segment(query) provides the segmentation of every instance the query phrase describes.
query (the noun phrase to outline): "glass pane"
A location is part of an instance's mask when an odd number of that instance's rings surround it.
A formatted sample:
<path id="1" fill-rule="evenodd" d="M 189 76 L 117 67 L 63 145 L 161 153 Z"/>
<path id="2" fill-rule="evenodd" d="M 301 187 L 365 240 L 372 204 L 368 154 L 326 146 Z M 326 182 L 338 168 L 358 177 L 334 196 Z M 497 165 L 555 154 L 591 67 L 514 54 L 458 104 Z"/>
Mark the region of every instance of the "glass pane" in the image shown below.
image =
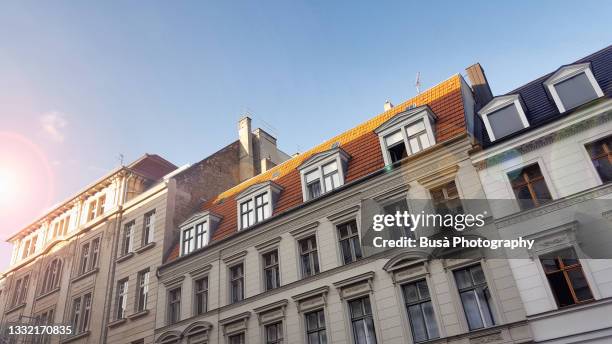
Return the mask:
<path id="1" fill-rule="evenodd" d="M 314 253 L 311 253 L 313 259 L 314 265 L 314 269 L 313 273 L 318 273 L 320 271 L 319 268 L 319 264 L 318 257 L 316 253 L 317 252 L 312 252 Z"/>
<path id="2" fill-rule="evenodd" d="M 539 203 L 543 203 L 547 201 L 552 199 L 551 195 L 546 184 L 544 180 L 542 179 L 543 180 L 536 181 L 533 185 L 534 191 L 537 197 L 541 202 Z"/>
<path id="3" fill-rule="evenodd" d="M 337 163 L 335 162 L 333 162 L 328 164 L 324 166 L 323 167 L 323 173 L 324 175 L 329 174 L 332 172 L 337 171 Z"/>
<path id="4" fill-rule="evenodd" d="M 366 320 L 367 332 L 367 343 L 370 344 L 375 344 L 376 342 L 375 330 L 373 322 L 373 320 L 371 317 L 364 319 Z"/>
<path id="5" fill-rule="evenodd" d="M 325 318 L 323 310 L 317 312 L 319 323 L 319 328 L 325 328 Z"/>
<path id="6" fill-rule="evenodd" d="M 352 243 L 355 254 L 355 258 L 358 259 L 362 257 L 362 253 L 359 239 L 358 237 L 354 237 L 350 239 Z"/>
<path id="7" fill-rule="evenodd" d="M 319 171 L 317 170 L 313 170 L 305 175 L 305 179 L 307 183 L 309 183 L 318 179 L 319 179 Z"/>
<path id="8" fill-rule="evenodd" d="M 308 255 L 303 255 L 301 256 L 302 264 L 302 272 L 303 276 L 310 276 L 312 273 L 310 264 L 309 257 Z"/>
<path id="9" fill-rule="evenodd" d="M 492 312 L 490 308 L 490 296 L 486 289 L 478 288 L 476 291 L 482 315 L 484 319 L 485 326 L 489 326 L 493 325 Z"/>
<path id="10" fill-rule="evenodd" d="M 575 303 L 568 285 L 562 271 L 556 273 L 548 274 L 547 276 L 552 291 L 557 301 L 559 307 L 563 307 L 571 305 Z"/>
<path id="11" fill-rule="evenodd" d="M 420 305 L 413 305 L 408 308 L 408 310 L 412 332 L 415 341 L 420 342 L 418 341 L 423 341 L 428 339 L 427 332 L 424 319 L 421 310 Z"/>
<path id="12" fill-rule="evenodd" d="M 314 332 L 316 333 L 310 333 L 308 336 L 308 344 L 319 344 L 319 338 L 318 333 Z"/>
<path id="13" fill-rule="evenodd" d="M 425 149 L 431 146 L 431 144 L 428 137 L 427 133 L 423 133 L 425 134 L 421 134 L 419 137 L 421 144 L 422 148 Z"/>
<path id="14" fill-rule="evenodd" d="M 556 271 L 560 269 L 558 262 L 558 260 L 554 258 L 542 258 L 541 261 L 545 272 L 552 272 Z"/>
<path id="15" fill-rule="evenodd" d="M 309 330 L 313 330 L 318 328 L 318 317 L 316 312 L 311 312 L 313 313 L 309 313 L 306 315 L 307 321 L 307 329 Z"/>
<path id="16" fill-rule="evenodd" d="M 421 149 L 420 144 L 419 146 L 418 138 L 412 138 L 409 140 L 410 148 L 412 153 L 416 153 L 420 151 Z"/>
<path id="17" fill-rule="evenodd" d="M 419 293 L 420 299 L 428 299 L 429 297 L 429 292 L 428 287 L 426 281 L 422 280 L 424 281 L 417 282 L 417 286 Z"/>
<path id="18" fill-rule="evenodd" d="M 477 304 L 475 292 L 472 290 L 465 292 L 461 293 L 462 304 L 463 304 L 465 314 L 468 321 L 469 328 L 472 330 L 482 328 L 484 325 L 481 318 L 478 303 Z"/>
<path id="19" fill-rule="evenodd" d="M 496 139 L 498 139 L 520 130 L 524 128 L 516 107 L 513 103 L 503 108 L 492 113 L 487 115 L 488 120 Z"/>
<path id="20" fill-rule="evenodd" d="M 330 191 L 334 189 L 334 186 L 333 181 L 331 176 L 326 176 L 324 179 L 325 186 L 325 190 L 328 191 Z"/>
<path id="21" fill-rule="evenodd" d="M 475 285 L 476 284 L 486 283 L 484 273 L 481 266 L 477 265 L 469 269 L 471 270 L 470 271 Z"/>
<path id="22" fill-rule="evenodd" d="M 434 314 L 433 307 L 431 302 L 426 302 L 421 305 L 423 312 L 428 333 L 429 338 L 435 338 L 439 337 L 437 322 Z"/>
<path id="23" fill-rule="evenodd" d="M 462 269 L 464 270 L 459 270 L 454 272 L 457 285 L 458 288 L 461 289 L 466 288 L 472 286 L 471 278 L 469 273 L 467 269 Z"/>
<path id="24" fill-rule="evenodd" d="M 583 301 L 592 299 L 593 297 L 586 279 L 581 268 L 575 268 L 568 271 L 568 276 L 574 289 L 576 296 L 579 301 Z"/>
<path id="25" fill-rule="evenodd" d="M 555 88 L 566 110 L 568 110 L 583 104 L 598 97 L 593 87 L 585 73 L 581 73 L 555 85 Z"/>
<path id="26" fill-rule="evenodd" d="M 404 145 L 403 141 L 393 146 L 388 146 L 388 150 L 391 161 L 391 163 L 393 163 L 407 157 L 407 152 L 405 144 Z"/>
<path id="27" fill-rule="evenodd" d="M 319 336 L 320 344 L 327 344 L 326 332 L 325 331 L 321 331 L 320 333 L 319 331 Z"/>
<path id="28" fill-rule="evenodd" d="M 406 300 L 409 303 L 414 302 L 419 300 L 418 294 L 417 292 L 417 288 L 415 284 L 409 284 L 404 287 L 404 291 Z"/>
<path id="29" fill-rule="evenodd" d="M 423 121 L 419 121 L 407 127 L 406 131 L 407 131 L 408 136 L 412 136 L 419 133 L 420 132 L 425 130 L 425 127 Z"/>
<path id="30" fill-rule="evenodd" d="M 356 318 L 360 317 L 364 315 L 362 305 L 362 300 L 360 299 L 358 300 L 350 301 L 349 306 L 351 314 L 351 318 Z"/>
<path id="31" fill-rule="evenodd" d="M 368 344 L 365 326 L 364 320 L 358 320 L 360 321 L 355 321 L 353 322 L 353 326 L 355 338 L 355 343 L 358 344 Z"/>
<path id="32" fill-rule="evenodd" d="M 593 161 L 593 163 L 603 183 L 606 183 L 612 181 L 612 163 L 611 165 L 610 160 L 607 156 Z"/>
<path id="33" fill-rule="evenodd" d="M 403 141 L 403 137 L 402 136 L 401 131 L 398 130 L 398 131 L 385 137 L 385 142 L 387 146 L 388 147 L 393 145 L 396 143 Z"/>

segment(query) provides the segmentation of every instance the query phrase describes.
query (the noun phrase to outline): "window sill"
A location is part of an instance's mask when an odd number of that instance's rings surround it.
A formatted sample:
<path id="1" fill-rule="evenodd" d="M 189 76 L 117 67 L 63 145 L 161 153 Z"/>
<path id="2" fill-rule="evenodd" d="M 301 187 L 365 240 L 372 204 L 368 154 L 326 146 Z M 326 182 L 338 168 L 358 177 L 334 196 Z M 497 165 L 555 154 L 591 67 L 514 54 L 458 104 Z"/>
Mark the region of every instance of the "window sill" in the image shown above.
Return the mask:
<path id="1" fill-rule="evenodd" d="M 127 316 L 127 318 L 131 320 L 135 320 L 136 319 L 147 315 L 148 313 L 149 315 L 149 311 L 148 309 L 144 309 L 146 310 L 139 311 L 130 315 Z"/>
<path id="2" fill-rule="evenodd" d="M 10 313 L 18 310 L 25 307 L 26 305 L 26 303 L 21 303 L 21 304 L 14 306 L 10 308 L 5 311 L 5 314 L 9 314 Z"/>
<path id="3" fill-rule="evenodd" d="M 107 325 L 110 329 L 111 328 L 117 327 L 125 323 L 128 320 L 125 318 L 120 318 L 122 319 L 118 319 L 111 322 Z"/>
<path id="4" fill-rule="evenodd" d="M 120 263 L 127 260 L 132 257 L 134 256 L 134 252 L 130 252 L 116 259 L 116 263 Z"/>
<path id="5" fill-rule="evenodd" d="M 73 283 L 83 279 L 89 276 L 93 275 L 99 271 L 99 268 L 97 267 L 95 268 L 90 270 L 80 275 L 73 278 L 72 278 L 70 282 Z"/>
<path id="6" fill-rule="evenodd" d="M 135 252 L 139 254 L 148 250 L 154 247 L 155 247 L 155 242 L 151 242 L 135 250 Z"/>
<path id="7" fill-rule="evenodd" d="M 37 301 L 42 299 L 53 294 L 58 292 L 60 289 L 60 287 L 57 287 L 49 291 L 39 295 L 35 300 Z"/>
<path id="8" fill-rule="evenodd" d="M 77 334 L 75 334 L 61 340 L 60 343 L 66 343 L 74 341 L 79 339 L 84 338 L 90 335 L 90 331 L 88 330 Z"/>

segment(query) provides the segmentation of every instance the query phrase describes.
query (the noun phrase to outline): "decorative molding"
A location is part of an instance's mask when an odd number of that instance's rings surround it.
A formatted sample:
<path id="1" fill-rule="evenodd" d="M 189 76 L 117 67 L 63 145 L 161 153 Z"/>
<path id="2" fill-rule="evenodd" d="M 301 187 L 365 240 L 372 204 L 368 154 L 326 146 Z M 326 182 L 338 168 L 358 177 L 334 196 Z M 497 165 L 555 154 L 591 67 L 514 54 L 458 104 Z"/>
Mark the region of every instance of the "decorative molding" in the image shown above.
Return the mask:
<path id="1" fill-rule="evenodd" d="M 99 271 L 99 267 L 97 267 L 95 268 L 90 270 L 80 275 L 73 277 L 70 281 L 70 283 L 74 283 L 87 277 L 95 274 Z"/>
<path id="2" fill-rule="evenodd" d="M 296 229 L 289 232 L 292 236 L 297 237 L 295 238 L 301 237 L 305 234 L 312 234 L 309 232 L 316 230 L 317 226 L 318 227 L 319 223 L 317 220 L 306 225 L 300 227 Z"/>
<path id="3" fill-rule="evenodd" d="M 422 177 L 417 180 L 424 188 L 429 189 L 449 182 L 455 179 L 459 169 L 459 165 L 451 165 L 435 171 Z"/>
<path id="4" fill-rule="evenodd" d="M 341 147 L 337 147 L 325 151 L 314 154 L 303 162 L 297 168 L 299 171 L 311 168 L 327 158 L 337 155 L 339 155 L 342 160 L 346 161 L 350 160 L 351 156 L 345 151 Z"/>
<path id="5" fill-rule="evenodd" d="M 152 242 L 140 247 L 133 252 L 140 254 L 154 247 L 155 247 L 156 243 L 154 242 Z"/>
<path id="6" fill-rule="evenodd" d="M 59 286 L 51 290 L 42 294 L 41 294 L 34 299 L 37 301 L 38 301 L 49 296 L 58 292 L 59 292 L 60 288 Z"/>
<path id="7" fill-rule="evenodd" d="M 248 252 L 245 250 L 221 259 L 227 265 L 231 264 L 243 258 L 247 255 Z"/>
<path id="8" fill-rule="evenodd" d="M 269 323 L 278 321 L 284 319 L 285 315 L 285 310 L 288 303 L 289 302 L 285 299 L 260 307 L 254 309 L 254 312 L 257 314 L 260 325 L 264 325 Z"/>
<path id="9" fill-rule="evenodd" d="M 131 314 L 127 316 L 127 319 L 132 320 L 136 320 L 134 319 L 140 318 L 149 314 L 149 310 L 148 309 L 144 309 L 146 310 L 139 311 Z"/>
<path id="10" fill-rule="evenodd" d="M 185 278 L 184 274 L 179 276 L 173 277 L 164 280 L 160 280 L 160 281 L 166 288 L 170 288 L 178 285 L 182 283 Z"/>
<path id="11" fill-rule="evenodd" d="M 259 314 L 267 312 L 278 308 L 282 308 L 286 307 L 288 303 L 288 299 L 284 299 L 276 302 L 270 303 L 270 304 L 255 308 L 252 310 L 257 314 Z"/>
<path id="12" fill-rule="evenodd" d="M 275 246 L 279 244 L 281 240 L 281 236 L 274 238 L 266 241 L 257 245 L 255 245 L 255 249 L 258 251 L 261 251 L 266 250 Z"/>
<path id="13" fill-rule="evenodd" d="M 212 269 L 212 264 L 208 264 L 202 267 L 199 267 L 195 269 L 190 271 L 189 274 L 193 277 L 199 277 L 206 274 L 207 273 Z"/>
<path id="14" fill-rule="evenodd" d="M 223 329 L 223 334 L 227 336 L 230 335 L 241 332 L 246 332 L 248 328 L 247 324 L 251 314 L 250 310 L 242 313 L 223 319 L 219 320 L 219 324 Z"/>
<path id="15" fill-rule="evenodd" d="M 493 343 L 497 343 L 503 340 L 503 337 L 500 330 L 498 332 L 481 335 L 474 337 L 470 337 L 469 340 L 470 344 L 482 344 Z"/>
<path id="16" fill-rule="evenodd" d="M 109 322 L 107 326 L 110 328 L 114 328 L 119 326 L 127 322 L 127 318 L 122 318 L 120 319 L 119 319 Z"/>
<path id="17" fill-rule="evenodd" d="M 116 259 L 116 263 L 120 263 L 129 259 L 133 257 L 134 256 L 134 252 L 130 252 L 121 256 Z"/>
<path id="18" fill-rule="evenodd" d="M 344 299 L 361 295 L 366 294 L 372 291 L 372 281 L 374 277 L 375 273 L 371 271 L 340 281 L 332 283 L 339 291 L 341 299 Z"/>
<path id="19" fill-rule="evenodd" d="M 329 291 L 329 286 L 324 286 L 309 291 L 292 296 L 292 300 L 299 302 L 312 297 L 323 295 L 327 294 Z"/>
<path id="20" fill-rule="evenodd" d="M 327 218 L 330 222 L 335 223 L 341 222 L 349 219 L 356 216 L 360 208 L 360 204 L 357 204 L 344 209 L 337 212 L 331 215 L 327 216 Z"/>

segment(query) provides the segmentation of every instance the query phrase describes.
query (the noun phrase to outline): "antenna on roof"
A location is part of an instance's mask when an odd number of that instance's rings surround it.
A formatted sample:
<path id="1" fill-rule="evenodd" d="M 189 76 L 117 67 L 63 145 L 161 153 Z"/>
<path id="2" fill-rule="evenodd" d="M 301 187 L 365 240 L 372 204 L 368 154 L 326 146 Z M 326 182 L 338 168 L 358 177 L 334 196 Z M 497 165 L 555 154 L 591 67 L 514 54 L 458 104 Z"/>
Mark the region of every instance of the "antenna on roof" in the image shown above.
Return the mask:
<path id="1" fill-rule="evenodd" d="M 420 88 L 421 84 L 420 79 L 420 72 L 417 72 L 416 76 L 415 85 L 416 90 L 417 94 L 420 94 Z"/>
<path id="2" fill-rule="evenodd" d="M 124 166 L 124 155 L 121 153 L 120 153 L 117 158 L 119 160 L 120 164 L 120 166 Z"/>

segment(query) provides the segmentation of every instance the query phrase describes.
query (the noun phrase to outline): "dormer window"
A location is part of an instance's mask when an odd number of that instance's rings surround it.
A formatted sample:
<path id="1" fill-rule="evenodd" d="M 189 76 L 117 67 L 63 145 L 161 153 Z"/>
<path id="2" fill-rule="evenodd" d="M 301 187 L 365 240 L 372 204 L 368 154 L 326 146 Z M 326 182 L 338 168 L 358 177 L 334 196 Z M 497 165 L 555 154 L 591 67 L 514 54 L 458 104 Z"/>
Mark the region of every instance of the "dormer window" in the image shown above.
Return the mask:
<path id="1" fill-rule="evenodd" d="M 275 202 L 277 200 L 281 190 L 281 187 L 270 181 L 257 184 L 251 186 L 242 192 L 236 197 L 238 206 L 238 225 L 240 230 L 250 227 L 257 223 L 261 222 L 270 217 L 273 213 Z"/>
<path id="2" fill-rule="evenodd" d="M 573 65 L 562 67 L 549 78 L 544 83 L 555 103 L 560 113 L 563 113 L 604 95 L 591 70 L 590 63 L 583 63 L 581 64 Z"/>
<path id="3" fill-rule="evenodd" d="M 434 128 L 437 118 L 428 106 L 423 106 L 410 109 L 393 117 L 375 130 L 379 137 L 384 160 L 386 165 L 390 165 L 407 157 L 418 153 L 436 144 L 434 132 Z"/>
<path id="4" fill-rule="evenodd" d="M 326 151 L 315 154 L 308 159 L 298 167 L 301 175 L 303 197 L 304 201 L 312 200 L 343 185 L 345 180 L 345 175 L 348 164 L 349 156 L 345 151 L 338 147 Z"/>
<path id="5" fill-rule="evenodd" d="M 478 113 L 481 116 L 491 142 L 497 140 L 530 126 L 518 95 L 497 96 L 481 109 Z"/>
<path id="6" fill-rule="evenodd" d="M 187 255 L 194 251 L 202 248 L 208 245 L 212 238 L 213 233 L 221 219 L 220 217 L 207 211 L 203 211 L 195 214 L 179 226 L 181 235 L 180 248 L 181 255 Z"/>

